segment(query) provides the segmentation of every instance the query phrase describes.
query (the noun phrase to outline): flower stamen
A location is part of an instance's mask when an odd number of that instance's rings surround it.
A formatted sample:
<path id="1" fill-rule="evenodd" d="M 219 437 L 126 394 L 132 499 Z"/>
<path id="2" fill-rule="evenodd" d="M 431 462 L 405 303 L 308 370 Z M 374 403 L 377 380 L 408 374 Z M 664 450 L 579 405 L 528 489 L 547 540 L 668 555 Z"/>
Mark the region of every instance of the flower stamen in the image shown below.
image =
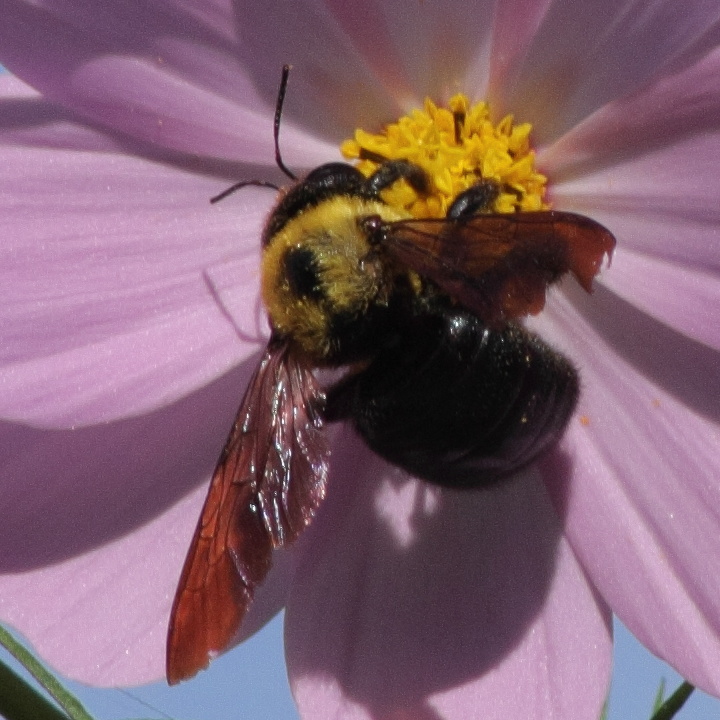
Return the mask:
<path id="1" fill-rule="evenodd" d="M 355 160 L 359 171 L 369 178 L 385 161 L 403 159 L 420 166 L 430 178 L 430 193 L 421 195 L 403 179 L 382 192 L 383 201 L 418 218 L 443 217 L 457 195 L 482 180 L 496 180 L 501 191 L 489 211 L 503 213 L 541 210 L 549 208 L 544 201 L 546 178 L 535 170 L 535 154 L 530 145 L 531 124 L 527 123 L 515 125 L 512 115 L 507 115 L 495 125 L 491 122 L 489 106 L 484 101 L 471 105 L 466 95 L 458 94 L 451 98 L 447 108 L 439 107 L 429 99 L 425 100 L 423 110 L 416 109 L 375 135 L 358 128 L 353 138 L 342 143 L 341 150 L 346 158 Z"/>

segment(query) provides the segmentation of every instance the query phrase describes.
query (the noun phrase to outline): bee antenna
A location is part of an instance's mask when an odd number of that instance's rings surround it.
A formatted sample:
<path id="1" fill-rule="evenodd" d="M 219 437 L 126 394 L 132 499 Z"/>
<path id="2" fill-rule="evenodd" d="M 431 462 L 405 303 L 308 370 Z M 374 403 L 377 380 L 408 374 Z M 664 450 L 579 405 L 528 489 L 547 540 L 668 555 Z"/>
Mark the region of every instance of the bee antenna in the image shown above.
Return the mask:
<path id="1" fill-rule="evenodd" d="M 241 181 L 236 183 L 210 199 L 210 203 L 214 204 L 224 199 L 231 194 L 244 187 L 249 186 L 267 187 L 278 191 L 281 189 L 275 184 L 267 181 L 255 180 L 248 181 Z"/>
<path id="2" fill-rule="evenodd" d="M 298 180 L 297 176 L 287 168 L 282 159 L 279 144 L 279 134 L 285 95 L 286 93 L 291 66 L 287 64 L 283 66 L 281 80 L 276 105 L 274 120 L 274 134 L 275 156 L 276 164 L 283 173 L 293 180 Z"/>
<path id="3" fill-rule="evenodd" d="M 275 158 L 278 168 L 286 175 L 293 180 L 298 180 L 297 176 L 293 172 L 287 168 L 282 159 L 279 144 L 279 133 L 285 96 L 288 84 L 289 74 L 291 66 L 287 64 L 283 66 L 280 86 L 278 93 L 274 118 L 274 138 Z M 214 204 L 224 199 L 228 196 L 240 189 L 247 186 L 252 186 L 267 187 L 279 191 L 279 186 L 267 181 L 252 180 L 237 182 L 225 190 L 210 199 L 210 203 Z"/>

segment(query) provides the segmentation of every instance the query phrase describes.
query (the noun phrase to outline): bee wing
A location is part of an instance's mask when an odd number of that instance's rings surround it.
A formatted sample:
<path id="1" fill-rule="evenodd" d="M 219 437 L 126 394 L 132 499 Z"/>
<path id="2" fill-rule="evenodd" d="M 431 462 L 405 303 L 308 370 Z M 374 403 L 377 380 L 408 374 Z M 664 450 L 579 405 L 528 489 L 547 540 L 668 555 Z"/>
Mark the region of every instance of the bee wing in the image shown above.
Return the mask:
<path id="1" fill-rule="evenodd" d="M 328 451 L 322 432 L 321 408 L 325 398 L 309 367 L 294 354 L 285 342 L 271 340 L 246 392 L 234 424 L 213 476 L 206 501 L 185 562 L 171 613 L 167 644 L 167 677 L 171 684 L 190 677 L 207 666 L 212 657 L 226 648 L 235 636 L 252 599 L 255 587 L 263 581 L 270 568 L 273 548 L 291 543 L 311 520 L 325 493 L 328 459 Z"/>
<path id="2" fill-rule="evenodd" d="M 455 300 L 489 324 L 500 324 L 519 317 L 540 312 L 544 308 L 546 288 L 570 271 L 584 289 L 590 292 L 593 278 L 598 273 L 605 255 L 610 258 L 615 245 L 614 236 L 599 223 L 580 215 L 555 211 L 526 213 L 478 215 L 458 220 L 410 220 L 388 223 L 383 228 L 383 245 L 392 258 L 434 282 Z"/>

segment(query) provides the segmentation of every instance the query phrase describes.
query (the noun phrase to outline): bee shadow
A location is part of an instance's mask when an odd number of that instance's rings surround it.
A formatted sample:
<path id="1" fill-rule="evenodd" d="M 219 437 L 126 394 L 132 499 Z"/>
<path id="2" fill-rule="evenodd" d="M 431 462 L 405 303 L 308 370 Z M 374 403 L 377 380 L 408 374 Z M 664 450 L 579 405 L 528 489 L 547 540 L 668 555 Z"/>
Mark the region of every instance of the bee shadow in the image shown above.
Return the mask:
<path id="1" fill-rule="evenodd" d="M 414 481 L 371 454 L 349 430 L 333 455 L 328 497 L 315 524 L 302 540 L 304 559 L 296 573 L 286 617 L 286 653 L 298 676 L 331 678 L 342 686 L 343 694 L 372 709 L 372 717 L 432 720 L 439 717 L 426 698 L 478 678 L 492 670 L 526 638 L 531 626 L 545 607 L 555 573 L 562 528 L 536 470 L 484 489 L 453 491 Z M 554 465 L 569 471 L 571 465 L 559 454 Z"/>

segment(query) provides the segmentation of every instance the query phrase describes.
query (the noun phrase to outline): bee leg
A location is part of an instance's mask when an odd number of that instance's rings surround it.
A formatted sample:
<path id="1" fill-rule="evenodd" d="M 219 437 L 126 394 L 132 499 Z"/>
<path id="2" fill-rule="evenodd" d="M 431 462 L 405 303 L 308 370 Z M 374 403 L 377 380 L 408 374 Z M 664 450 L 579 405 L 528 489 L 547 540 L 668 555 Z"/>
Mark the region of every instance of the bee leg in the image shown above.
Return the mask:
<path id="1" fill-rule="evenodd" d="M 337 191 L 339 193 L 357 193 L 364 183 L 366 179 L 355 167 L 343 162 L 331 162 L 320 166 L 311 171 L 305 178 L 302 184 L 314 190 L 322 191 L 327 190 Z"/>
<path id="2" fill-rule="evenodd" d="M 493 180 L 482 180 L 458 195 L 450 206 L 447 212 L 447 218 L 451 220 L 459 220 L 466 219 L 481 212 L 489 210 L 499 193 L 499 186 L 497 182 Z"/>
<path id="3" fill-rule="evenodd" d="M 383 190 L 391 186 L 400 179 L 405 179 L 412 188 L 421 195 L 429 194 L 430 185 L 428 176 L 421 167 L 406 160 L 399 159 L 386 161 L 377 170 L 365 183 L 365 189 L 371 197 L 376 197 Z"/>

